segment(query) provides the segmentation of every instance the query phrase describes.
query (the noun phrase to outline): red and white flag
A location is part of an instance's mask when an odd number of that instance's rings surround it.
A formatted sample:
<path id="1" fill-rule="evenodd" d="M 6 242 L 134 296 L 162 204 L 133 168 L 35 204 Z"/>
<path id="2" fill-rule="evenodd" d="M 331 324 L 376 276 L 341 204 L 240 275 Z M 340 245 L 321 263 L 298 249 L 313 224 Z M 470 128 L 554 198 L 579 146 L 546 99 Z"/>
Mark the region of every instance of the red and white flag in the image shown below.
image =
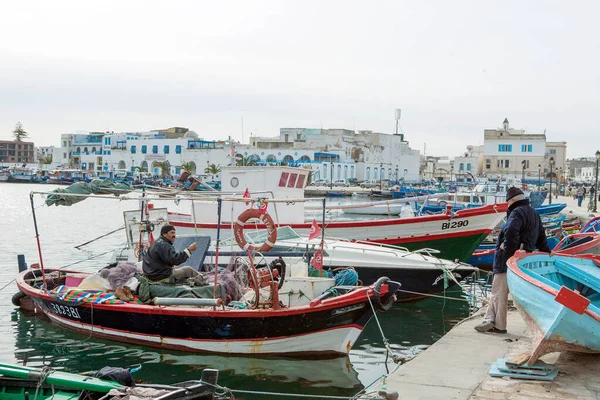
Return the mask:
<path id="1" fill-rule="evenodd" d="M 311 264 L 314 268 L 320 271 L 322 271 L 323 263 L 323 254 L 321 249 L 319 249 L 314 255 L 312 259 Z"/>
<path id="2" fill-rule="evenodd" d="M 315 219 L 314 218 L 310 229 L 310 230 L 308 239 L 311 240 L 320 236 L 321 234 L 321 230 L 317 223 Z"/>
<path id="3" fill-rule="evenodd" d="M 243 193 L 243 198 L 251 198 L 248 188 L 246 188 L 244 194 Z M 249 204 L 249 202 L 245 202 L 246 206 L 250 205 Z"/>
<path id="4" fill-rule="evenodd" d="M 268 203 L 266 201 L 259 206 L 259 213 L 263 215 L 265 215 L 267 212 Z"/>

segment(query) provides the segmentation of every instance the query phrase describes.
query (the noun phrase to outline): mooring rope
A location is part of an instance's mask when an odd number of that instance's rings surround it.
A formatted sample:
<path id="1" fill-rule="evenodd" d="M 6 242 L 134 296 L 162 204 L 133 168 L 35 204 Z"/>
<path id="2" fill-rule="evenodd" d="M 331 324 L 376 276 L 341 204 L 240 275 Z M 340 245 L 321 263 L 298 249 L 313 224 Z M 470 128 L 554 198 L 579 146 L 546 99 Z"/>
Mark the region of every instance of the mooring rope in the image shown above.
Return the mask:
<path id="1" fill-rule="evenodd" d="M 212 387 L 221 391 L 221 393 L 235 393 L 259 395 L 271 396 L 304 398 L 327 399 L 354 400 L 359 399 L 363 393 L 378 382 L 383 378 L 385 378 L 389 375 L 383 374 L 362 389 L 355 395 L 351 397 L 344 396 L 324 395 L 299 394 L 291 393 L 259 391 L 255 391 L 239 389 L 232 389 L 213 383 L 207 382 L 200 380 L 199 382 Z"/>

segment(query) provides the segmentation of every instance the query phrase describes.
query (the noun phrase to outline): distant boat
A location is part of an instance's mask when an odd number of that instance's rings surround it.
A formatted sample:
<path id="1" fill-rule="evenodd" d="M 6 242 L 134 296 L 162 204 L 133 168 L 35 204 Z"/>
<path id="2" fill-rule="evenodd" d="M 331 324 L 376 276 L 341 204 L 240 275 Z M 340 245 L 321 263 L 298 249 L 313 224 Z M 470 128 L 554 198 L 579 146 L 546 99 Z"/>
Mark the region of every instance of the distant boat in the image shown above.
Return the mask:
<path id="1" fill-rule="evenodd" d="M 24 167 L 14 167 L 10 169 L 11 181 L 17 183 L 36 183 L 41 181 L 40 176 L 35 169 Z"/>
<path id="2" fill-rule="evenodd" d="M 519 250 L 508 262 L 508 285 L 516 305 L 528 325 L 533 336 L 533 350 L 526 364 L 531 365 L 541 356 L 549 352 L 562 351 L 573 351 L 589 353 L 600 353 L 600 279 L 600 257 L 588 255 L 584 256 L 551 255 L 546 253 L 529 253 Z"/>
<path id="3" fill-rule="evenodd" d="M 326 191 L 326 196 L 329 197 L 345 197 L 345 192 L 343 191 L 337 191 L 330 190 Z"/>
<path id="4" fill-rule="evenodd" d="M 0 172 L 0 182 L 7 182 L 11 181 L 12 178 L 10 172 L 7 170 L 9 169 L 1 169 Z"/>
<path id="5" fill-rule="evenodd" d="M 600 234 L 592 232 L 587 232 L 585 233 L 579 233 L 571 234 L 565 237 L 551 250 L 556 253 L 567 254 L 600 254 Z"/>

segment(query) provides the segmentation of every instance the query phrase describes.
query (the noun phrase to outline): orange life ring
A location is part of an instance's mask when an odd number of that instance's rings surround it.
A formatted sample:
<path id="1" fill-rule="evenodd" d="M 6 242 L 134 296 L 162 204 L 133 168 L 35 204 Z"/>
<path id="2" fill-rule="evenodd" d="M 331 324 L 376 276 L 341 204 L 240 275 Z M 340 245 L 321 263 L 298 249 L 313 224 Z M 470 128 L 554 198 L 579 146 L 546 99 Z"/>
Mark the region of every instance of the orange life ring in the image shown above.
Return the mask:
<path id="1" fill-rule="evenodd" d="M 272 249 L 277 239 L 277 232 L 275 224 L 273 220 L 268 213 L 262 214 L 260 213 L 259 209 L 247 209 L 239 215 L 234 225 L 233 230 L 234 236 L 237 243 L 244 251 L 252 251 L 256 250 L 262 252 L 266 252 Z M 245 224 L 250 219 L 260 219 L 266 226 L 268 232 L 268 236 L 265 242 L 261 246 L 257 247 L 247 243 L 243 231 Z"/>

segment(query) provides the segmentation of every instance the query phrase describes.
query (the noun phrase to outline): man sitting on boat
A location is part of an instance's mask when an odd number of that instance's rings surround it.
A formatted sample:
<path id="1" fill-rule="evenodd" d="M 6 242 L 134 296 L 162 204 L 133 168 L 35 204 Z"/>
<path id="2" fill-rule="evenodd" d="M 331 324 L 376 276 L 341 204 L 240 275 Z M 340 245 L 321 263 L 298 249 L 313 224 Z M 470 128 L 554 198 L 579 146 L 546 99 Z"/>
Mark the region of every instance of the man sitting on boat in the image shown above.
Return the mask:
<path id="1" fill-rule="evenodd" d="M 530 206 L 529 200 L 524 198 L 524 194 L 519 188 L 511 187 L 507 192 L 506 199 L 508 203 L 507 220 L 498 237 L 495 250 L 495 256 L 493 264 L 493 276 L 492 291 L 487 312 L 482 323 L 474 327 L 480 332 L 507 333 L 506 327 L 508 305 L 507 260 L 514 255 L 516 251 L 520 249 L 530 252 L 537 250 L 550 253 L 542 221 L 535 209 Z"/>
<path id="2" fill-rule="evenodd" d="M 197 248 L 197 243 L 195 242 L 181 252 L 177 252 L 173 245 L 176 238 L 176 233 L 175 229 L 172 225 L 166 224 L 161 229 L 161 235 L 149 248 L 143 259 L 143 264 L 142 266 L 144 274 L 149 280 L 155 282 L 174 283 L 179 280 L 190 279 L 195 285 L 200 286 L 204 285 L 204 278 L 200 273 L 189 266 L 177 267 L 176 266 L 186 261 Z"/>

